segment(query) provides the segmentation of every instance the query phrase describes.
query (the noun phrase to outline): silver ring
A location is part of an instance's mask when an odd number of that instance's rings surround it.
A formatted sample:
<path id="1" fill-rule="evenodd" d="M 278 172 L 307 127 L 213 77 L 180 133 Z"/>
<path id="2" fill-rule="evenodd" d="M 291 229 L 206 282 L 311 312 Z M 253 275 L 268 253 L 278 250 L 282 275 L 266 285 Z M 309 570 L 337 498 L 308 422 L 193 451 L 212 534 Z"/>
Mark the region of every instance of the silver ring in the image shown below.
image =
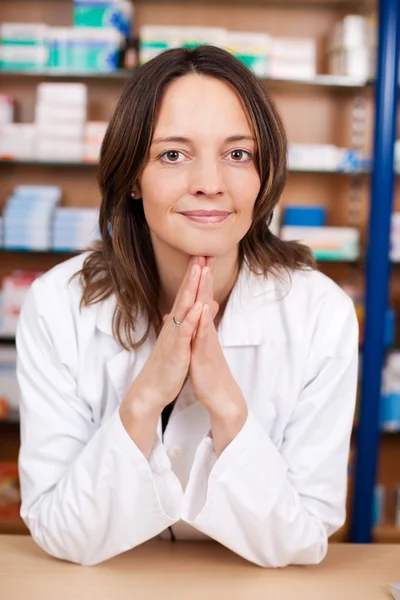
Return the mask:
<path id="1" fill-rule="evenodd" d="M 182 322 L 178 321 L 175 317 L 174 315 L 173 317 L 173 321 L 176 326 L 178 326 L 178 327 L 182 325 Z"/>

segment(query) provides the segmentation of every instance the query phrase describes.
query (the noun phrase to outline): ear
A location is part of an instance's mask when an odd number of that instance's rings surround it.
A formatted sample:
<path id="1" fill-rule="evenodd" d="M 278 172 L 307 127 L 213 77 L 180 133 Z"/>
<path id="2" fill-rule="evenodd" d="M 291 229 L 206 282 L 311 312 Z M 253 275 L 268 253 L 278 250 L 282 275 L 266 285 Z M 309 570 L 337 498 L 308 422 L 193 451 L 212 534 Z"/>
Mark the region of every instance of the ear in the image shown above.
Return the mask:
<path id="1" fill-rule="evenodd" d="M 142 197 L 141 189 L 139 184 L 137 183 L 133 183 L 131 189 L 131 197 L 135 200 L 141 199 Z"/>

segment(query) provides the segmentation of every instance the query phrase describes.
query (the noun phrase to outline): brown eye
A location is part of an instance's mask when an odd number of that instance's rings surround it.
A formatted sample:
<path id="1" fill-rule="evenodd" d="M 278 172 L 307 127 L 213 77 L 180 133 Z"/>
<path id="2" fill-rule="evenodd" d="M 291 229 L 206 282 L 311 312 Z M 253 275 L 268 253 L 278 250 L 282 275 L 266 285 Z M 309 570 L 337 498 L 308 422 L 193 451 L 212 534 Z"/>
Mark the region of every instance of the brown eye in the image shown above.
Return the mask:
<path id="1" fill-rule="evenodd" d="M 168 151 L 165 155 L 170 162 L 175 162 L 178 160 L 179 156 L 179 152 L 175 151 Z"/>
<path id="2" fill-rule="evenodd" d="M 236 150 L 231 153 L 232 158 L 234 158 L 234 160 L 238 160 L 239 161 L 243 158 L 244 154 L 242 150 Z"/>

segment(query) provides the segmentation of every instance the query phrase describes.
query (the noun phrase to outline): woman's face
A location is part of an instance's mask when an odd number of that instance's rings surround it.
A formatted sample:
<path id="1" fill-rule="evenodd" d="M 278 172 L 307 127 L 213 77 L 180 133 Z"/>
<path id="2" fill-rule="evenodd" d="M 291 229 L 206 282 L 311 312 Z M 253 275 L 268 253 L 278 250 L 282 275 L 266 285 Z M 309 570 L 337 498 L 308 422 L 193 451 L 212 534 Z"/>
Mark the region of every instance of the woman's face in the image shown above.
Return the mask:
<path id="1" fill-rule="evenodd" d="M 149 160 L 139 181 L 140 187 L 137 192 L 143 198 L 144 212 L 150 229 L 155 252 L 162 252 L 167 245 L 188 255 L 221 256 L 235 250 L 251 225 L 254 206 L 260 187 L 260 181 L 253 158 L 256 150 L 255 140 L 239 98 L 230 86 L 217 79 L 194 74 L 181 77 L 167 86 L 160 107 L 150 151 Z"/>

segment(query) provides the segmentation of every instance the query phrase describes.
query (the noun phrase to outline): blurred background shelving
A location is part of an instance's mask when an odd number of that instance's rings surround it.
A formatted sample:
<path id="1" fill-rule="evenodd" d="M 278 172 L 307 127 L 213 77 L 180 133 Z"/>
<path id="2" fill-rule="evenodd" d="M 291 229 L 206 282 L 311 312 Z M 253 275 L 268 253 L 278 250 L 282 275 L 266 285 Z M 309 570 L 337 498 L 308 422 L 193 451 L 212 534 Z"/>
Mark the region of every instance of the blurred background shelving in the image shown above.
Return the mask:
<path id="1" fill-rule="evenodd" d="M 291 40 L 311 40 L 315 45 L 315 72 L 303 77 L 262 75 L 260 79 L 280 110 L 287 131 L 289 143 L 297 147 L 296 161 L 307 151 L 306 145 L 349 150 L 344 168 L 308 163 L 306 167 L 289 160 L 288 178 L 274 226 L 280 234 L 292 207 L 315 207 L 323 216 L 323 227 L 348 228 L 358 232 L 356 254 L 331 256 L 331 260 L 324 260 L 319 256 L 319 268 L 353 295 L 362 323 L 363 315 L 364 257 L 369 207 L 372 138 L 374 111 L 374 73 L 330 74 L 329 40 L 335 25 L 349 15 L 364 16 L 371 25 L 371 32 L 376 30 L 376 3 L 368 0 L 290 0 L 285 2 L 264 0 L 188 0 L 184 2 L 164 0 L 141 0 L 134 3 L 134 16 L 126 52 L 120 52 L 118 63 L 108 72 L 44 67 L 32 69 L 0 68 L 0 94 L 14 99 L 14 122 L 33 124 L 40 83 L 82 83 L 86 86 L 88 122 L 105 123 L 109 120 L 118 97 L 141 56 L 141 36 L 146 26 L 215 27 L 233 31 L 269 34 L 272 38 Z M 97 160 L 80 160 L 9 156 L 1 151 L 2 129 L 0 124 L 0 216 L 5 209 L 16 187 L 22 185 L 57 186 L 62 192 L 60 207 L 73 209 L 99 207 L 100 195 L 96 182 Z M 385 501 L 377 494 L 382 506 L 375 511 L 375 541 L 400 541 L 400 529 L 395 526 L 394 496 L 400 485 L 400 435 L 382 432 L 377 484 L 383 485 L 387 491 Z M 0 23 L 43 23 L 51 27 L 72 27 L 74 0 L 0 0 Z M 43 272 L 77 252 L 56 251 L 50 247 L 40 250 L 0 248 L 0 289 L 15 271 L 30 273 Z M 18 418 L 13 414 L 0 420 L 0 464 L 16 463 L 19 444 Z M 389 346 L 400 347 L 397 323 L 400 312 L 400 255 L 393 256 L 393 280 L 390 302 L 394 315 Z M 0 516 L 0 532 L 25 530 L 20 518 Z M 0 349 L 14 349 L 14 335 L 2 333 L 0 329 Z M 396 179 L 395 212 L 400 211 L 400 181 Z M 334 538 L 339 541 L 347 539 L 348 523 Z M 352 466 L 349 465 L 349 505 L 352 500 Z M 353 437 L 353 455 L 356 450 L 356 432 Z M 0 402 L 2 392 L 0 379 Z"/>

